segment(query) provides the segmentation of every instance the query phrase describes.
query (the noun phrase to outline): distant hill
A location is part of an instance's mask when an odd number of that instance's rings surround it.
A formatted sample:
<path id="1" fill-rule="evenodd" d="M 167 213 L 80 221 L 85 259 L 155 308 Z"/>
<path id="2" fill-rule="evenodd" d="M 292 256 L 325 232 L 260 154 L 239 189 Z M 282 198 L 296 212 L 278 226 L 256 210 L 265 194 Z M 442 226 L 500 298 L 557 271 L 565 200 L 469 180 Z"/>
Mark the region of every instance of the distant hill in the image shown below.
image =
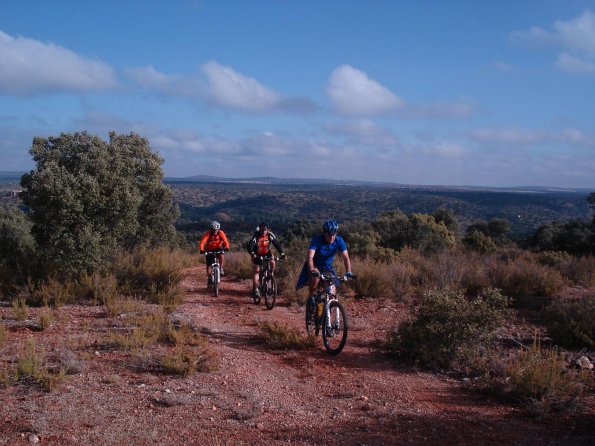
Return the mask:
<path id="1" fill-rule="evenodd" d="M 27 173 L 26 172 L 6 171 L 0 171 L 0 181 L 9 181 L 14 182 L 12 181 L 17 180 L 19 183 L 23 174 Z"/>
<path id="2" fill-rule="evenodd" d="M 463 230 L 469 225 L 481 220 L 489 221 L 494 218 L 504 218 L 511 222 L 513 237 L 522 238 L 533 233 L 541 225 L 549 222 L 589 218 L 589 211 L 586 200 L 589 190 L 554 189 L 542 187 L 496 188 L 456 186 L 421 186 L 385 183 L 359 182 L 352 184 L 330 180 L 323 182 L 316 180 L 281 180 L 266 178 L 250 178 L 238 180 L 213 177 L 201 177 L 202 181 L 168 181 L 174 192 L 174 196 L 182 211 L 180 222 L 191 226 L 192 222 L 207 222 L 214 218 L 227 222 L 225 226 L 239 231 L 252 227 L 264 218 L 280 230 L 300 219 L 316 222 L 332 217 L 344 222 L 357 219 L 370 220 L 385 212 L 398 209 L 406 213 L 430 213 L 440 206 L 453 209 Z"/>
<path id="3" fill-rule="evenodd" d="M 367 186 L 410 189 L 419 190 L 450 191 L 483 191 L 506 192 L 529 193 L 546 193 L 557 192 L 562 193 L 566 192 L 571 193 L 587 193 L 592 191 L 588 189 L 566 188 L 558 188 L 543 186 L 525 186 L 503 187 L 478 186 L 458 185 L 438 185 L 406 184 L 390 182 L 355 180 L 321 179 L 303 178 L 252 177 L 242 178 L 210 176 L 211 175 L 196 175 L 185 177 L 166 177 L 165 181 L 169 183 L 210 183 L 233 184 L 255 184 L 278 185 L 324 185 Z"/>

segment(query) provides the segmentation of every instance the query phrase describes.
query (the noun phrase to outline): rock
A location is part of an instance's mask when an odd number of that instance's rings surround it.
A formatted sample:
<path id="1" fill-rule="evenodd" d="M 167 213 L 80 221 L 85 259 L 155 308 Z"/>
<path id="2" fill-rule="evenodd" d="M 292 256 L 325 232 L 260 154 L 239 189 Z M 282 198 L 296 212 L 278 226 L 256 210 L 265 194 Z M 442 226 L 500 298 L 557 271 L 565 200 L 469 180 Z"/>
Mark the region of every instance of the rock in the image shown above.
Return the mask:
<path id="1" fill-rule="evenodd" d="M 39 437 L 37 435 L 33 434 L 31 434 L 28 439 L 31 444 L 38 444 L 40 441 Z"/>
<path id="2" fill-rule="evenodd" d="M 580 369 L 585 370 L 591 370 L 595 367 L 594 366 L 589 359 L 585 356 L 581 356 L 581 357 L 577 359 L 575 363 Z"/>

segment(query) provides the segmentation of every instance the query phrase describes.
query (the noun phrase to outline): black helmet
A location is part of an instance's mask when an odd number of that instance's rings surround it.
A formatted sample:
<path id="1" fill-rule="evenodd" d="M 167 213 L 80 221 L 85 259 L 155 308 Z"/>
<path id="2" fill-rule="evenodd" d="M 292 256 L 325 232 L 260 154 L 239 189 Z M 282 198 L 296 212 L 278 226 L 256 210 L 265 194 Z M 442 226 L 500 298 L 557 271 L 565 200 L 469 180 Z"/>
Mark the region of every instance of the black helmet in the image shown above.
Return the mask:
<path id="1" fill-rule="evenodd" d="M 258 230 L 261 231 L 268 230 L 269 228 L 269 224 L 263 221 L 258 226 Z"/>

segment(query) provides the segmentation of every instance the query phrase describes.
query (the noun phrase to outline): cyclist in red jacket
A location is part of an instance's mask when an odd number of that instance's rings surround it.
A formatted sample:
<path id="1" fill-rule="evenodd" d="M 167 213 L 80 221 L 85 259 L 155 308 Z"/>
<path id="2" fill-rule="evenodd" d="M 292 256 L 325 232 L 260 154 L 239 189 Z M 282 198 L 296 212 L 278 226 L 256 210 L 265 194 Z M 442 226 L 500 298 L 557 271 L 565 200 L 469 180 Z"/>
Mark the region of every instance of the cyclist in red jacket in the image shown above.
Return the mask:
<path id="1" fill-rule="evenodd" d="M 207 252 L 206 263 L 207 276 L 210 281 L 211 265 L 215 257 L 214 251 L 223 251 L 221 250 L 229 251 L 230 247 L 228 240 L 224 231 L 220 229 L 220 223 L 216 221 L 211 221 L 211 229 L 205 232 L 199 243 L 199 249 L 201 254 Z M 224 257 L 222 253 L 218 253 L 216 256 L 221 267 L 220 272 L 221 276 L 224 276 Z"/>
<path id="2" fill-rule="evenodd" d="M 258 227 L 257 231 L 253 235 L 247 245 L 247 249 L 251 256 L 254 270 L 253 279 L 253 294 L 256 298 L 260 294 L 258 286 L 259 281 L 260 267 L 262 260 L 258 257 L 271 255 L 270 245 L 272 244 L 279 253 L 281 258 L 284 258 L 283 248 L 273 233 L 269 231 L 269 225 L 265 222 L 261 222 Z M 270 259 L 271 265 L 274 271 L 276 263 L 274 259 Z"/>

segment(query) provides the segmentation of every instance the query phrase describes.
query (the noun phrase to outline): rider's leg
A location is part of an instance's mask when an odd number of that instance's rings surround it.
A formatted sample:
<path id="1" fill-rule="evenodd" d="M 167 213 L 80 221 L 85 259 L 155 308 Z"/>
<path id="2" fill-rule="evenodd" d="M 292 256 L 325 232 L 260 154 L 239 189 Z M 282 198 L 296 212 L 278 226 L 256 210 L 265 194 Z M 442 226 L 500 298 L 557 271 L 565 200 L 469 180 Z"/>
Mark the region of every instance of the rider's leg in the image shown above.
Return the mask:
<path id="1" fill-rule="evenodd" d="M 259 280 L 260 267 L 258 264 L 254 263 L 253 266 L 253 293 L 255 293 L 258 288 Z"/>
<path id="2" fill-rule="evenodd" d="M 222 254 L 217 254 L 217 258 L 219 262 L 220 266 L 220 272 L 221 276 L 224 276 L 224 255 Z"/>

